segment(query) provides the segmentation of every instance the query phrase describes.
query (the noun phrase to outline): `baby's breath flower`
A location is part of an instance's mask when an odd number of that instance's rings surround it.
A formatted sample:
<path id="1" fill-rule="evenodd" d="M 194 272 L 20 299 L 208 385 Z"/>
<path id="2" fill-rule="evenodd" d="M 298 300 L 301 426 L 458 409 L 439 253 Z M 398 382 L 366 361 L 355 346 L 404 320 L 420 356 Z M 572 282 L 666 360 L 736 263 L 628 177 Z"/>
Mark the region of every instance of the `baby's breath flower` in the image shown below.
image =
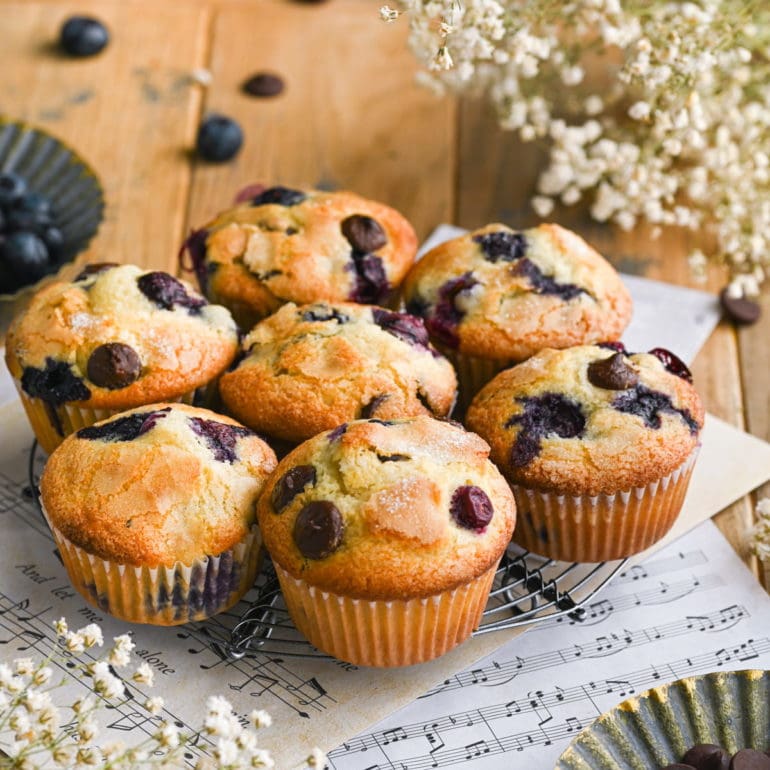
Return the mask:
<path id="1" fill-rule="evenodd" d="M 71 706 L 72 711 L 77 715 L 84 715 L 95 708 L 96 704 L 96 700 L 93 696 L 89 694 L 75 701 Z"/>
<path id="2" fill-rule="evenodd" d="M 398 10 L 392 8 L 386 5 L 385 5 L 380 8 L 380 18 L 384 21 L 389 23 L 396 21 L 401 14 Z"/>
<path id="3" fill-rule="evenodd" d="M 35 666 L 31 658 L 20 658 L 13 661 L 16 674 L 23 675 L 30 675 L 34 670 Z"/>
<path id="4" fill-rule="evenodd" d="M 144 706 L 147 711 L 154 715 L 160 714 L 164 706 L 164 701 L 162 697 L 158 696 L 152 696 L 145 701 Z"/>
<path id="5" fill-rule="evenodd" d="M 272 716 L 265 710 L 255 710 L 250 713 L 249 718 L 256 729 L 270 727 L 272 724 Z"/>
<path id="6" fill-rule="evenodd" d="M 67 631 L 65 634 L 65 647 L 69 652 L 77 654 L 82 653 L 85 649 L 85 642 L 82 635 L 78 632 L 71 632 Z"/>
<path id="7" fill-rule="evenodd" d="M 306 760 L 307 765 L 312 768 L 325 768 L 327 759 L 326 756 L 318 747 L 314 747 Z"/>
<path id="8" fill-rule="evenodd" d="M 232 765 L 238 760 L 239 752 L 237 745 L 231 738 L 219 738 L 213 753 L 215 757 L 221 765 Z"/>
<path id="9" fill-rule="evenodd" d="M 111 741 L 102 745 L 101 748 L 103 759 L 109 762 L 114 761 L 125 752 L 125 743 L 122 741 Z"/>
<path id="10" fill-rule="evenodd" d="M 91 624 L 79 630 L 78 632 L 83 638 L 85 648 L 88 649 L 97 646 L 102 646 L 103 642 L 103 635 L 100 627 L 96 624 Z"/>
<path id="11" fill-rule="evenodd" d="M 68 768 L 72 766 L 74 758 L 74 747 L 66 744 L 60 744 L 54 748 L 52 752 L 52 759 L 59 766 Z"/>
<path id="12" fill-rule="evenodd" d="M 96 662 L 93 666 L 93 675 L 94 691 L 98 694 L 108 699 L 115 698 L 124 694 L 125 690 L 123 682 L 110 671 L 110 664 L 106 661 L 101 660 Z"/>
<path id="13" fill-rule="evenodd" d="M 168 723 L 162 723 L 159 730 L 156 732 L 155 737 L 161 747 L 168 748 L 176 748 L 179 744 L 179 730 L 175 725 Z"/>
<path id="14" fill-rule="evenodd" d="M 154 677 L 154 672 L 147 662 L 142 662 L 131 677 L 133 681 L 140 684 L 145 684 L 151 687 L 153 685 Z"/>
<path id="15" fill-rule="evenodd" d="M 770 562 L 770 498 L 766 497 L 760 500 L 756 505 L 757 523 L 750 534 L 752 548 L 760 560 L 764 562 Z"/>
<path id="16" fill-rule="evenodd" d="M 34 685 L 41 686 L 47 683 L 50 679 L 53 673 L 52 669 L 47 666 L 43 666 L 34 672 L 31 680 Z"/>
<path id="17" fill-rule="evenodd" d="M 80 722 L 78 728 L 78 742 L 81 744 L 86 744 L 91 742 L 98 735 L 99 731 L 98 725 L 93 717 L 90 716 Z"/>
<path id="18" fill-rule="evenodd" d="M 55 621 L 54 620 L 53 626 L 58 636 L 65 636 L 68 631 L 68 625 L 66 619 L 62 617 Z"/>
<path id="19" fill-rule="evenodd" d="M 251 759 L 251 767 L 256 768 L 265 768 L 266 770 L 270 770 L 275 767 L 274 761 L 269 751 L 262 749 L 256 749 L 253 753 Z"/>
<path id="20" fill-rule="evenodd" d="M 75 760 L 75 767 L 92 767 L 99 764 L 99 757 L 97 752 L 94 748 L 82 746 L 77 749 Z"/>

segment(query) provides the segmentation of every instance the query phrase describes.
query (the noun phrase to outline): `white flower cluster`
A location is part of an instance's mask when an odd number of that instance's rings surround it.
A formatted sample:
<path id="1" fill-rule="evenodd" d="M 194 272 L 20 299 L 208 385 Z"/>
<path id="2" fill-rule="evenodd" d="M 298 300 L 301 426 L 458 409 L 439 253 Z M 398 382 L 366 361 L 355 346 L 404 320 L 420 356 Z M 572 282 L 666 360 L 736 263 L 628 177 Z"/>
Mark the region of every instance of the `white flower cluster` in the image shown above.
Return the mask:
<path id="1" fill-rule="evenodd" d="M 756 509 L 758 520 L 751 534 L 751 544 L 755 553 L 761 561 L 770 564 L 770 498 L 762 498 L 757 504 Z"/>
<path id="2" fill-rule="evenodd" d="M 148 686 L 153 685 L 153 671 L 145 661 L 123 678 L 116 671 L 130 666 L 133 643 L 128 635 L 115 637 L 111 648 L 104 657 L 84 663 L 77 661 L 77 656 L 104 643 L 100 627 L 95 623 L 73 632 L 63 618 L 54 623 L 57 641 L 48 657 L 38 663 L 27 657 L 16 659 L 12 666 L 0 662 L 0 767 L 18 770 L 36 770 L 45 766 L 80 769 L 99 767 L 120 770 L 138 770 L 142 768 L 174 768 L 183 766 L 182 749 L 200 734 L 208 736 L 214 744 L 211 758 L 200 758 L 195 770 L 242 770 L 246 768 L 271 768 L 275 766 L 269 751 L 259 747 L 256 730 L 270 727 L 273 718 L 264 710 L 253 710 L 245 727 L 225 698 L 213 695 L 207 702 L 207 712 L 201 730 L 190 735 L 183 734 L 176 725 L 160 719 L 165 703 L 160 696 L 149 697 L 143 707 L 157 718 L 154 733 L 137 746 L 129 747 L 118 741 L 99 745 L 94 744 L 100 733 L 97 714 L 100 708 L 125 702 L 127 696 L 124 678 Z M 72 676 L 79 676 L 91 689 L 88 694 L 63 707 L 55 705 L 51 693 L 66 683 L 67 676 L 55 682 L 52 663 L 66 664 Z M 321 769 L 326 766 L 326 756 L 315 747 L 306 759 L 305 767 Z"/>
<path id="3" fill-rule="evenodd" d="M 738 291 L 755 294 L 770 267 L 770 4 L 761 0 L 690 0 L 683 2 L 610 0 L 401 0 L 398 8 L 383 7 L 380 15 L 389 22 L 406 13 L 410 27 L 410 45 L 426 66 L 432 85 L 486 91 L 496 106 L 502 127 L 517 131 L 523 141 L 541 140 L 549 146 L 550 158 L 539 179 L 533 205 L 538 216 L 548 217 L 556 201 L 570 206 L 586 198 L 593 218 L 629 229 L 644 220 L 656 230 L 663 226 L 685 227 L 703 236 L 702 248 L 729 265 Z M 699 249 L 688 260 L 696 274 L 704 273 L 706 257 Z"/>

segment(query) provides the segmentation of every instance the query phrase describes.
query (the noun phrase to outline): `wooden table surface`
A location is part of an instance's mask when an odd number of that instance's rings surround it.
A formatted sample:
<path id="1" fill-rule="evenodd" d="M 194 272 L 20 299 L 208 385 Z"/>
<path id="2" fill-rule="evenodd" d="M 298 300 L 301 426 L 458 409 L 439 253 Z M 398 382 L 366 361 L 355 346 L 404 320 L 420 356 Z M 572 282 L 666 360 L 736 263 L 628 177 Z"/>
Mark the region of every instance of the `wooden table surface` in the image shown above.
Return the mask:
<path id="1" fill-rule="evenodd" d="M 422 238 L 443 221 L 473 228 L 495 220 L 522 228 L 538 223 L 527 202 L 545 151 L 499 130 L 483 102 L 435 95 L 415 84 L 416 63 L 406 47 L 406 23 L 387 25 L 378 19 L 378 1 L 336 0 L 320 3 L 267 0 L 32 0 L 0 2 L 0 114 L 38 125 L 72 145 L 99 172 L 107 200 L 105 222 L 82 261 L 122 261 L 176 271 L 178 247 L 188 231 L 230 204 L 236 191 L 251 182 L 350 189 L 395 206 L 411 220 Z M 694 363 L 694 379 L 710 413 L 770 441 L 770 294 L 766 291 L 761 300 L 765 314 L 757 325 L 739 330 L 721 323 Z M 578 231 L 621 270 L 694 287 L 684 256 L 693 243 L 691 235 L 671 230 L 655 241 L 642 229 L 627 233 L 593 223 L 582 208 L 557 211 L 551 218 Z M 215 110 L 238 119 L 247 136 L 241 154 L 231 163 L 213 166 L 196 160 L 191 151 L 200 117 Z M 101 55 L 80 61 L 59 56 L 55 44 L 62 20 L 75 13 L 99 16 L 110 28 L 113 40 Z M 766 577 L 745 544 L 756 497 L 744 498 L 716 517 L 717 524 L 755 574 Z M 285 78 L 286 92 L 275 99 L 253 99 L 240 92 L 242 80 L 257 71 L 273 71 Z M 204 88 L 190 79 L 197 67 L 211 72 L 212 84 Z M 717 292 L 725 276 L 715 268 L 705 287 Z"/>

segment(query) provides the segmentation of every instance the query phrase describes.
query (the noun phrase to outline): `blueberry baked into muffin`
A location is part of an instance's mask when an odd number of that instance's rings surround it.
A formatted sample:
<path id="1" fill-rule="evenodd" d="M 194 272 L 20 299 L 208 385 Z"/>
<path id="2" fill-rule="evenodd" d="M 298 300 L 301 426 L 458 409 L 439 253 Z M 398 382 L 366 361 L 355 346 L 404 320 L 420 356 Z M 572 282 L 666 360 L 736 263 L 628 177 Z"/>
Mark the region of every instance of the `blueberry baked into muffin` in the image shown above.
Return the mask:
<path id="1" fill-rule="evenodd" d="M 277 461 L 271 449 L 254 433 L 230 419 L 210 411 L 181 404 L 158 404 L 134 409 L 82 429 L 69 436 L 50 456 L 41 479 L 41 503 L 73 585 L 87 600 L 104 611 L 127 621 L 169 625 L 202 619 L 232 606 L 252 585 L 260 562 L 261 544 L 255 520 L 255 502 Z"/>
<path id="2" fill-rule="evenodd" d="M 213 301 L 228 307 L 242 328 L 247 329 L 288 301 L 303 304 L 319 301 L 350 301 L 367 304 L 383 304 L 400 283 L 414 260 L 418 243 L 413 228 L 405 218 L 392 208 L 349 192 L 330 192 L 273 187 L 262 190 L 233 209 L 227 210 L 189 237 L 185 246 L 191 258 L 203 292 Z"/>
<path id="3" fill-rule="evenodd" d="M 456 424 L 425 417 L 402 420 L 365 420 L 348 423 L 304 442 L 280 462 L 259 499 L 257 514 L 266 548 L 272 556 L 287 606 L 296 625 L 314 645 L 342 660 L 360 665 L 401 666 L 426 661 L 445 653 L 468 637 L 479 622 L 499 560 L 508 543 L 515 523 L 515 506 L 509 486 L 488 458 L 489 448 L 483 440 Z"/>
<path id="4" fill-rule="evenodd" d="M 456 379 L 452 365 L 430 345 L 422 319 L 382 308 L 350 303 L 318 303 L 299 307 L 290 303 L 257 325 L 243 341 L 244 357 L 233 370 L 224 374 L 220 382 L 222 399 L 229 412 L 249 427 L 273 437 L 297 443 L 349 420 L 373 417 L 384 419 L 424 415 L 443 417 L 448 415 L 456 397 Z"/>
<path id="5" fill-rule="evenodd" d="M 547 347 L 558 348 L 618 339 L 630 321 L 632 306 L 630 295 L 612 266 L 576 234 L 554 224 L 544 224 L 529 230 L 515 231 L 501 224 L 492 224 L 442 244 L 428 252 L 410 271 L 401 288 L 408 312 L 424 317 L 431 338 L 457 367 L 463 407 L 496 372 Z"/>
<path id="6" fill-rule="evenodd" d="M 617 342 L 609 346 L 579 346 L 563 350 L 548 349 L 497 375 L 474 399 L 467 413 L 466 425 L 481 435 L 491 445 L 491 456 L 512 487 L 521 516 L 515 540 L 528 549 L 554 558 L 578 561 L 598 561 L 624 557 L 643 550 L 667 533 L 680 511 L 693 467 L 705 413 L 686 366 L 670 352 L 659 348 L 648 353 L 630 354 Z"/>
<path id="7" fill-rule="evenodd" d="M 228 310 L 211 304 L 188 285 L 164 272 L 143 270 L 133 265 L 97 264 L 87 266 L 73 282 L 56 282 L 36 293 L 28 307 L 14 319 L 6 338 L 6 361 L 37 439 L 45 451 L 51 452 L 67 434 L 119 411 L 158 401 L 193 401 L 197 392 L 210 387 L 233 360 L 238 348 L 238 330 Z"/>

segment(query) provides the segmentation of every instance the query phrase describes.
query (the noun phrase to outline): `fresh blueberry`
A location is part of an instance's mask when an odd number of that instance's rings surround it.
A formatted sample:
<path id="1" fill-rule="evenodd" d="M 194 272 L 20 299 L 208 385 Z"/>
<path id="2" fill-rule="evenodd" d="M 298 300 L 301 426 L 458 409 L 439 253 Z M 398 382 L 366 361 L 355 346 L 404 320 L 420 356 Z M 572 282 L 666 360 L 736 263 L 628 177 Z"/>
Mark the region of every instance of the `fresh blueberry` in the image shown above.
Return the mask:
<path id="1" fill-rule="evenodd" d="M 622 342 L 618 341 L 607 341 L 603 342 L 597 343 L 597 347 L 615 351 L 616 352 L 622 353 L 625 355 L 630 355 L 627 350 L 625 346 Z"/>
<path id="2" fill-rule="evenodd" d="M 353 301 L 365 304 L 375 304 L 383 301 L 386 297 L 389 289 L 389 285 L 382 261 L 379 257 L 372 254 L 359 252 L 354 249 L 352 253 L 353 266 L 356 273 L 356 283 L 350 297 Z"/>
<path id="3" fill-rule="evenodd" d="M 304 192 L 279 186 L 269 188 L 265 189 L 251 199 L 251 205 L 256 206 L 274 204 L 290 207 L 302 203 L 307 197 Z"/>
<path id="4" fill-rule="evenodd" d="M 511 449 L 510 459 L 513 467 L 522 467 L 530 463 L 540 452 L 541 440 L 550 436 L 557 436 L 563 438 L 574 438 L 582 435 L 586 421 L 579 404 L 559 393 L 547 393 L 541 396 L 518 398 L 517 401 L 523 405 L 523 410 L 509 419 L 505 427 L 519 425 L 520 429 Z"/>
<path id="5" fill-rule="evenodd" d="M 317 476 L 315 467 L 311 465 L 299 465 L 290 469 L 276 482 L 271 495 L 272 507 L 276 513 L 281 513 L 292 501 L 299 494 L 308 486 L 316 485 Z"/>
<path id="6" fill-rule="evenodd" d="M 463 528 L 474 530 L 478 533 L 482 533 L 492 519 L 494 511 L 492 503 L 486 492 L 479 487 L 467 485 L 458 487 L 453 494 L 450 503 L 450 513 L 455 522 Z"/>
<path id="7" fill-rule="evenodd" d="M 243 133 L 239 124 L 229 117 L 218 114 L 212 114 L 203 121 L 198 130 L 196 145 L 197 152 L 205 160 L 212 162 L 225 162 L 236 156 L 240 150 L 243 143 Z"/>
<path id="8" fill-rule="evenodd" d="M 101 440 L 109 442 L 127 442 L 135 439 L 151 430 L 159 420 L 165 418 L 171 407 L 167 407 L 161 410 L 141 412 L 119 417 L 101 425 L 90 426 L 79 430 L 76 434 L 78 438 L 90 440 Z"/>
<path id="9" fill-rule="evenodd" d="M 326 322 L 332 320 L 339 324 L 343 324 L 350 321 L 350 317 L 335 308 L 322 304 L 312 305 L 309 309 L 303 311 L 299 314 L 301 319 L 306 322 Z"/>
<path id="10" fill-rule="evenodd" d="M 404 313 L 393 312 L 378 308 L 373 308 L 372 313 L 374 322 L 383 330 L 411 345 L 428 349 L 429 337 L 423 320 L 418 317 Z"/>
<path id="11" fill-rule="evenodd" d="M 12 172 L 0 173 L 0 206 L 7 207 L 14 203 L 26 193 L 27 187 L 25 180 L 20 176 Z"/>
<path id="12" fill-rule="evenodd" d="M 521 233 L 502 231 L 473 236 L 473 241 L 479 244 L 486 260 L 495 263 L 501 260 L 505 262 L 512 262 L 524 256 L 527 248 L 527 241 Z"/>
<path id="13" fill-rule="evenodd" d="M 76 282 L 83 280 L 117 266 L 120 263 L 106 262 L 102 262 L 98 263 L 89 263 L 83 266 L 83 268 L 73 280 Z"/>
<path id="14" fill-rule="evenodd" d="M 335 441 L 340 438 L 344 435 L 348 427 L 347 423 L 343 423 L 328 434 L 327 438 L 330 443 Z"/>
<path id="15" fill-rule="evenodd" d="M 202 298 L 189 296 L 183 283 L 167 273 L 160 271 L 153 271 L 140 276 L 137 280 L 139 290 L 149 299 L 162 309 L 171 310 L 178 306 L 186 308 L 191 315 L 199 314 L 201 309 L 207 302 Z"/>
<path id="16" fill-rule="evenodd" d="M 15 232 L 5 238 L 0 249 L 0 259 L 16 279 L 22 284 L 33 283 L 45 275 L 49 267 L 49 255 L 45 243 L 35 234 L 28 232 Z"/>
<path id="17" fill-rule="evenodd" d="M 61 229 L 52 225 L 44 229 L 41 234 L 43 240 L 48 250 L 50 258 L 54 260 L 58 258 L 62 255 L 62 251 L 64 244 L 64 235 Z"/>
<path id="18" fill-rule="evenodd" d="M 373 417 L 376 411 L 384 402 L 390 398 L 390 394 L 381 394 L 374 397 L 361 408 L 360 415 L 360 419 L 368 419 Z"/>
<path id="19" fill-rule="evenodd" d="M 583 293 L 587 294 L 586 290 L 574 284 L 569 283 L 563 284 L 559 283 L 551 276 L 544 275 L 538 266 L 526 258 L 521 258 L 512 269 L 515 275 L 525 277 L 530 283 L 532 287 L 537 294 L 558 296 L 567 302 Z"/>
<path id="20" fill-rule="evenodd" d="M 254 435 L 252 431 L 244 427 L 227 424 L 216 421 L 193 417 L 190 421 L 191 428 L 196 435 L 202 437 L 217 461 L 226 462 L 232 464 L 237 458 L 236 445 L 238 438 Z"/>
<path id="21" fill-rule="evenodd" d="M 640 417 L 648 428 L 657 429 L 661 428 L 661 414 L 666 413 L 679 415 L 686 424 L 693 435 L 697 434 L 700 427 L 688 410 L 674 407 L 670 397 L 663 393 L 649 389 L 643 385 L 639 384 L 637 386 L 618 395 L 611 404 L 614 409 Z"/>
<path id="22" fill-rule="evenodd" d="M 50 357 L 46 357 L 45 368 L 25 367 L 22 374 L 21 385 L 24 392 L 31 397 L 59 406 L 65 402 L 86 400 L 91 397 L 91 392 L 81 379 L 74 374 L 69 364 L 64 361 L 58 361 Z"/>
<path id="23" fill-rule="evenodd" d="M 686 364 L 668 349 L 658 347 L 649 351 L 650 354 L 658 358 L 663 364 L 666 370 L 692 384 L 693 379 L 692 374 Z"/>
<path id="24" fill-rule="evenodd" d="M 458 277 L 445 282 L 439 289 L 439 299 L 435 307 L 434 311 L 426 321 L 426 326 L 429 332 L 442 342 L 450 347 L 455 348 L 459 345 L 459 338 L 457 334 L 457 327 L 465 313 L 456 307 L 455 301 L 459 294 L 470 291 L 478 282 L 470 271 Z"/>
<path id="25" fill-rule="evenodd" d="M 178 256 L 181 266 L 185 269 L 192 269 L 197 278 L 200 290 L 205 293 L 207 285 L 208 273 L 206 262 L 206 255 L 207 253 L 206 244 L 209 233 L 204 227 L 197 230 L 193 230 L 182 245 Z M 184 262 L 185 253 L 189 255 L 191 264 L 187 266 Z"/>
<path id="26" fill-rule="evenodd" d="M 96 55 L 104 49 L 109 41 L 109 32 L 102 22 L 94 18 L 82 16 L 75 16 L 66 20 L 60 31 L 60 45 L 65 52 L 74 57 L 86 57 Z"/>

